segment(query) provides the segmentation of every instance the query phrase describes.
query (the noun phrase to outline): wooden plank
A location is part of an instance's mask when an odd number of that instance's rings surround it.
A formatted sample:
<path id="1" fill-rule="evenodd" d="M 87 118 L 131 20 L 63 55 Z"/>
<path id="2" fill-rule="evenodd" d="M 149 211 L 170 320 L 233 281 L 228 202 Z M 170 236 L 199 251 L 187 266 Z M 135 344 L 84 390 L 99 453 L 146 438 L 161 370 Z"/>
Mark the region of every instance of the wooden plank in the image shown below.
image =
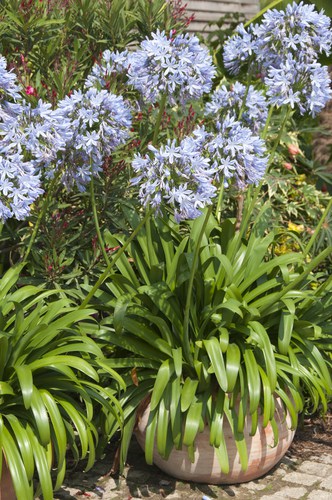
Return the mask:
<path id="1" fill-rule="evenodd" d="M 233 9 L 225 10 L 223 5 L 223 10 L 219 9 L 221 10 L 214 12 L 188 11 L 188 14 L 192 14 L 192 12 L 195 16 L 195 20 L 198 21 L 212 21 L 220 18 L 221 17 L 225 14 L 235 12 L 237 11 Z M 258 12 L 257 11 L 251 6 L 245 6 L 247 7 L 241 9 L 239 12 L 244 14 L 247 15 L 252 15 Z"/>
<path id="2" fill-rule="evenodd" d="M 245 4 L 253 4 L 259 6 L 259 0 L 187 0 L 185 3 L 187 4 L 187 8 L 191 9 L 193 4 L 198 3 L 204 4 L 208 6 L 210 7 L 208 8 L 216 8 L 214 7 L 216 4 L 223 5 L 228 3 Z"/>
<path id="3" fill-rule="evenodd" d="M 250 4 L 248 1 L 241 4 L 236 3 L 236 0 L 232 0 L 229 2 L 213 2 L 207 1 L 209 2 L 193 0 L 187 4 L 187 9 L 185 10 L 191 11 L 218 12 L 222 11 L 223 12 L 228 12 L 235 11 L 233 12 L 241 11 L 244 9 L 248 10 L 250 8 L 252 9 L 259 8 L 258 4 L 259 3 L 255 0 Z"/>

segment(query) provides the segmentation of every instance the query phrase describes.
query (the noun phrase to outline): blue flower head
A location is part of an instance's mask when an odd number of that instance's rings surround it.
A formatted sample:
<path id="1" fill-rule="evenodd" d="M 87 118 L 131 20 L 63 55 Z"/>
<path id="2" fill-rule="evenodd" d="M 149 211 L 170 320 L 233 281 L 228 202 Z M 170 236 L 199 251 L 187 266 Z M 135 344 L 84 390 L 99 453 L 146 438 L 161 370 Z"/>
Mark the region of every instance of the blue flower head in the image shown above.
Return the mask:
<path id="1" fill-rule="evenodd" d="M 174 141 L 169 141 L 158 149 L 152 146 L 148 147 L 151 152 L 143 157 L 139 154 L 135 155 L 132 165 L 136 175 L 131 184 L 139 186 L 139 196 L 141 203 L 145 206 L 151 206 L 159 210 L 163 204 L 168 204 L 173 208 L 176 221 L 195 218 L 201 215 L 203 207 L 211 204 L 217 193 L 217 187 L 221 181 L 228 183 L 233 179 L 240 188 L 248 184 L 257 184 L 264 175 L 267 165 L 267 157 L 264 142 L 248 128 L 243 126 L 232 118 L 227 117 L 220 126 L 217 134 L 206 131 L 204 127 L 197 127 L 191 136 L 187 136 L 178 144 Z"/>
<path id="2" fill-rule="evenodd" d="M 268 115 L 268 103 L 262 91 L 256 89 L 250 84 L 248 91 L 244 85 L 239 82 L 234 82 L 229 89 L 224 85 L 214 91 L 211 96 L 211 100 L 206 105 L 205 110 L 207 115 L 211 115 L 216 121 L 220 122 L 227 116 L 237 118 L 242 110 L 242 120 L 245 126 L 249 127 L 252 131 L 256 133 L 263 129 Z"/>
<path id="3" fill-rule="evenodd" d="M 229 38 L 224 47 L 224 65 L 233 74 L 237 74 L 244 65 L 250 63 L 253 71 L 265 73 L 272 65 L 275 69 L 284 63 L 290 53 L 296 62 L 310 64 L 316 61 L 319 55 L 323 53 L 330 54 L 332 42 L 331 20 L 324 13 L 315 11 L 314 5 L 292 3 L 286 6 L 285 11 L 275 9 L 269 10 L 263 16 L 260 24 L 250 25 L 246 30 L 242 24 L 237 28 L 236 33 L 233 37 Z"/>
<path id="4" fill-rule="evenodd" d="M 129 55 L 128 78 L 128 83 L 140 92 L 146 102 L 154 103 L 160 99 L 161 95 L 166 94 L 171 104 L 182 103 L 200 98 L 203 94 L 211 91 L 212 81 L 216 71 L 212 63 L 212 59 L 207 49 L 200 44 L 197 37 L 186 34 L 181 34 L 169 39 L 164 32 L 158 31 L 152 34 L 152 38 L 144 40 L 138 50 Z"/>
<path id="5" fill-rule="evenodd" d="M 16 100 L 21 97 L 20 93 L 21 89 L 17 82 L 17 76 L 12 72 L 7 70 L 7 62 L 4 56 L 0 56 L 0 102 L 9 98 Z"/>
<path id="6" fill-rule="evenodd" d="M 92 175 L 97 175 L 101 170 L 104 159 L 119 146 L 125 143 L 128 138 L 131 125 L 131 113 L 129 107 L 121 97 L 104 90 L 100 91 L 92 87 L 84 92 L 74 91 L 72 95 L 60 101 L 57 108 L 52 113 L 53 126 L 54 134 L 65 138 L 64 145 L 54 149 L 54 160 L 57 166 L 64 170 L 63 181 L 69 190 L 75 183 L 79 190 L 84 191 Z"/>

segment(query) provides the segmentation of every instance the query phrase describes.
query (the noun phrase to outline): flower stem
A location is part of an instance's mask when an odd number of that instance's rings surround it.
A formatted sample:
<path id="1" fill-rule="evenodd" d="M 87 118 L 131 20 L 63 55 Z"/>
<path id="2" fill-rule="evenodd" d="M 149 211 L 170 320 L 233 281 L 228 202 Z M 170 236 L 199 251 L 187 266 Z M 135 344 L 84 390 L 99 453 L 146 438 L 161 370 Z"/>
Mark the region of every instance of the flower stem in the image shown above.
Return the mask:
<path id="1" fill-rule="evenodd" d="M 264 141 L 266 139 L 269 125 L 273 114 L 274 108 L 274 107 L 272 104 L 269 109 L 269 110 L 265 125 L 261 135 L 261 137 Z"/>
<path id="2" fill-rule="evenodd" d="M 212 212 L 212 205 L 210 205 L 207 211 L 204 219 L 202 225 L 197 241 L 195 243 L 195 249 L 194 254 L 188 286 L 185 308 L 184 314 L 183 331 L 183 341 L 184 355 L 189 363 L 193 363 L 192 354 L 190 349 L 189 334 L 189 324 L 190 308 L 192 296 L 194 279 L 200 251 L 201 243 L 209 218 Z"/>
<path id="3" fill-rule="evenodd" d="M 221 219 L 221 213 L 223 197 L 224 189 L 224 179 L 222 178 L 220 185 L 219 193 L 218 198 L 216 209 L 216 218 L 219 223 L 220 223 Z"/>
<path id="4" fill-rule="evenodd" d="M 279 144 L 286 125 L 291 113 L 291 109 L 288 107 L 285 115 L 280 128 L 278 135 L 274 144 L 272 148 L 268 162 L 268 169 L 270 165 L 271 167 L 272 162 L 273 162 L 276 151 Z"/>
<path id="5" fill-rule="evenodd" d="M 160 102 L 158 115 L 156 120 L 154 133 L 152 141 L 152 145 L 154 146 L 157 144 L 160 127 L 165 108 L 167 95 L 165 92 L 162 97 Z"/>
<path id="6" fill-rule="evenodd" d="M 37 236 L 38 231 L 42 221 L 45 215 L 48 208 L 53 191 L 59 177 L 60 177 L 61 171 L 59 168 L 58 170 L 52 179 L 49 185 L 49 188 L 43 202 L 41 210 L 39 214 L 35 225 L 27 248 L 23 258 L 23 262 L 26 262 L 31 250 Z"/>
<path id="7" fill-rule="evenodd" d="M 90 186 L 90 197 L 92 209 L 95 228 L 97 235 L 98 240 L 106 265 L 109 266 L 110 262 L 109 258 L 105 249 L 105 244 L 101 233 L 100 228 L 97 210 L 95 194 L 94 185 L 93 175 L 91 173 Z"/>
<path id="8" fill-rule="evenodd" d="M 144 225 L 153 212 L 151 208 L 145 215 L 144 217 L 124 244 L 118 251 L 113 259 L 109 261 L 108 265 L 88 294 L 83 301 L 79 307 L 79 309 L 85 308 L 91 299 L 102 284 L 108 276 L 111 270 L 116 263 L 125 251 Z"/>
<path id="9" fill-rule="evenodd" d="M 329 202 L 325 210 L 322 215 L 320 220 L 316 227 L 316 228 L 310 239 L 303 252 L 303 256 L 306 257 L 311 249 L 322 226 L 326 218 L 327 217 L 332 206 L 332 198 L 330 198 Z"/>

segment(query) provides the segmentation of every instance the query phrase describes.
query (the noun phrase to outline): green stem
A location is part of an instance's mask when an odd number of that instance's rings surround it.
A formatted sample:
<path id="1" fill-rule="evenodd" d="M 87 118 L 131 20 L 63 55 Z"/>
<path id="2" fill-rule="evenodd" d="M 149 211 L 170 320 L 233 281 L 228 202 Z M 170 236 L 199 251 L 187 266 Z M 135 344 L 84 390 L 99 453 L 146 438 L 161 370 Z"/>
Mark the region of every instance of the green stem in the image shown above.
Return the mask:
<path id="1" fill-rule="evenodd" d="M 101 275 L 97 281 L 79 307 L 79 309 L 85 308 L 91 299 L 102 284 L 108 276 L 111 270 L 116 263 L 125 251 L 144 225 L 153 212 L 152 208 L 146 213 L 144 217 L 124 244 L 119 250 L 115 256 L 110 262 L 106 269 Z"/>
<path id="2" fill-rule="evenodd" d="M 157 144 L 160 127 L 162 119 L 166 104 L 167 95 L 165 92 L 162 97 L 160 103 L 159 110 L 156 121 L 155 125 L 154 136 L 153 134 L 152 145 L 154 146 Z"/>
<path id="3" fill-rule="evenodd" d="M 221 220 L 221 213 L 223 197 L 224 189 L 224 179 L 222 178 L 220 187 L 219 192 L 217 204 L 216 209 L 216 217 L 219 224 Z"/>
<path id="4" fill-rule="evenodd" d="M 31 250 L 37 236 L 38 231 L 41 223 L 47 211 L 54 188 L 61 173 L 61 170 L 59 169 L 54 176 L 49 185 L 48 191 L 43 203 L 35 225 L 27 248 L 25 254 L 23 258 L 23 262 L 26 262 Z"/>
<path id="5" fill-rule="evenodd" d="M 311 249 L 322 226 L 326 218 L 327 217 L 332 206 L 332 198 L 331 198 L 325 210 L 322 215 L 321 219 L 317 225 L 315 230 L 304 250 L 303 253 L 304 257 L 306 257 Z"/>
<path id="6" fill-rule="evenodd" d="M 262 139 L 265 140 L 267 136 L 268 129 L 273 113 L 274 110 L 274 106 L 272 104 L 269 109 L 269 110 L 266 122 L 262 133 L 261 136 Z"/>
<path id="7" fill-rule="evenodd" d="M 258 185 L 254 188 L 251 201 L 249 207 L 246 211 L 246 215 L 241 223 L 240 232 L 242 237 L 245 232 L 247 227 L 254 208 L 256 204 L 257 200 L 263 184 L 263 178 Z M 290 108 L 288 108 L 279 131 L 278 135 L 271 152 L 268 162 L 268 167 L 272 164 L 278 146 L 291 112 Z M 267 134 L 270 121 L 274 110 L 274 106 L 270 106 L 269 112 L 266 123 L 264 129 L 262 133 L 262 139 L 266 139 Z M 251 193 L 251 189 L 249 189 L 247 193 Z"/>
<path id="8" fill-rule="evenodd" d="M 109 266 L 110 262 L 109 258 L 105 249 L 105 244 L 101 233 L 100 228 L 97 210 L 95 194 L 94 185 L 93 175 L 91 175 L 90 186 L 90 197 L 92 209 L 95 228 L 100 248 L 104 258 L 106 265 Z"/>
<path id="9" fill-rule="evenodd" d="M 209 218 L 212 212 L 212 205 L 210 205 L 207 211 L 199 234 L 198 239 L 195 243 L 195 250 L 191 270 L 188 286 L 187 295 L 184 314 L 183 331 L 183 341 L 184 355 L 189 363 L 193 363 L 192 354 L 190 349 L 189 334 L 189 324 L 190 308 L 192 296 L 194 279 L 202 240 L 207 224 Z"/>
<path id="10" fill-rule="evenodd" d="M 277 138 L 272 148 L 268 162 L 268 169 L 272 162 L 273 162 L 276 151 L 279 144 L 286 125 L 291 113 L 291 109 L 288 107 L 284 118 L 281 125 Z"/>
<path id="11" fill-rule="evenodd" d="M 245 93 L 243 97 L 242 104 L 240 109 L 239 114 L 237 119 L 240 120 L 242 117 L 246 104 L 250 86 L 250 84 L 252 80 L 253 70 L 250 70 L 248 74 Z"/>

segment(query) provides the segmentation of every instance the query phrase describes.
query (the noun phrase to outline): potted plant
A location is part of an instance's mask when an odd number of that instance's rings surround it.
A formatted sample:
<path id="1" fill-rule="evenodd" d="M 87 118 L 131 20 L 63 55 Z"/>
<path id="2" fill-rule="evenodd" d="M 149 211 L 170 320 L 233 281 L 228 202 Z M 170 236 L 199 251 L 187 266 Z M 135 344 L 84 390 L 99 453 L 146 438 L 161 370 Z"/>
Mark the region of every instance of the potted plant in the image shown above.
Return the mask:
<path id="1" fill-rule="evenodd" d="M 308 245 L 297 252 L 278 256 L 274 252 L 275 234 L 259 234 L 259 226 L 251 221 L 266 171 L 272 167 L 279 146 L 290 120 L 296 113 L 317 115 L 331 95 L 327 68 L 318 64 L 318 55 L 332 45 L 328 18 L 309 6 L 294 3 L 284 11 L 267 11 L 259 26 L 240 27 L 225 46 L 224 65 L 234 75 L 246 70 L 248 74 L 246 85 L 236 82 L 220 84 L 205 107 L 204 121 L 174 130 L 162 129 L 162 121 L 192 99 L 210 91 L 214 72 L 207 54 L 200 51 L 197 39 L 158 32 L 129 55 L 108 55 L 89 81 L 89 85 L 103 84 L 113 71 L 128 75 L 128 83 L 140 93 L 142 102 L 158 103 L 154 131 L 147 137 L 148 126 L 140 126 L 142 145 L 131 164 L 136 175 L 131 183 L 138 188 L 137 195 L 147 212 L 144 219 L 125 209 L 136 239 L 105 234 L 109 247 L 122 247 L 111 264 L 117 271 L 106 275 L 89 291 L 89 300 L 94 295 L 100 309 L 108 313 L 101 323 L 100 337 L 119 348 L 108 362 L 124 376 L 128 388 L 121 399 L 125 417 L 120 462 L 123 466 L 132 430 L 136 430 L 148 463 L 154 462 L 177 477 L 217 483 L 246 481 L 263 474 L 277 462 L 289 447 L 307 394 L 315 407 L 327 410 L 327 400 L 331 393 L 331 363 L 319 341 L 324 336 L 331 308 L 331 278 L 325 281 L 316 269 L 331 253 L 331 246 L 309 261 L 308 256 L 320 228 L 331 206 L 330 202 Z M 211 469 L 206 475 L 199 457 L 202 436 L 208 440 L 202 446 L 212 453 L 206 461 Z M 300 39 L 299 32 L 308 45 L 288 41 Z M 229 217 L 230 205 L 238 209 Z M 287 37 L 279 35 L 286 25 Z M 180 457 L 172 467 L 172 456 Z M 255 456 L 258 447 L 262 456 Z"/>
<path id="2" fill-rule="evenodd" d="M 46 499 L 53 500 L 53 491 L 61 487 L 67 467 L 68 458 L 73 465 L 80 460 L 86 460 L 86 469 L 91 468 L 95 461 L 100 434 L 113 434 L 107 423 L 108 414 L 112 414 L 120 426 L 122 411 L 116 398 L 117 388 L 103 387 L 103 380 L 106 376 L 108 387 L 110 378 L 124 387 L 120 377 L 103 363 L 104 357 L 98 345 L 85 334 L 84 322 L 91 318 L 93 310 L 85 308 L 79 310 L 70 296 L 55 290 L 47 290 L 32 285 L 18 286 L 18 282 L 23 265 L 16 265 L 6 272 L 0 281 L 1 319 L 0 346 L 0 418 L 1 433 L 0 499 L 11 499 L 30 500 L 40 493 Z"/>
<path id="3" fill-rule="evenodd" d="M 317 345 L 324 336 L 322 327 L 329 319 L 331 312 L 331 300 L 324 305 L 324 297 L 331 299 L 331 279 L 323 283 L 311 271 L 332 251 L 328 248 L 321 256 L 307 263 L 304 254 L 290 253 L 280 256 L 273 255 L 273 235 L 258 237 L 253 230 L 243 239 L 235 229 L 235 221 L 227 220 L 221 226 L 210 213 L 207 225 L 200 218 L 180 229 L 174 222 L 160 218 L 150 222 L 149 227 L 130 245 L 127 258 L 120 259 L 117 271 L 106 284 L 113 297 L 107 303 L 112 313 L 101 322 L 102 338 L 117 346 L 122 354 L 108 360 L 110 366 L 121 370 L 128 387 L 121 400 L 126 418 L 122 449 L 124 459 L 132 430 L 136 430 L 148 463 L 154 463 L 173 476 L 200 482 L 241 482 L 262 475 L 279 461 L 291 443 L 299 413 L 303 410 L 305 398 L 308 394 L 315 408 L 327 409 L 327 399 L 331 394 L 331 361 Z M 107 294 L 99 292 L 104 308 Z"/>

